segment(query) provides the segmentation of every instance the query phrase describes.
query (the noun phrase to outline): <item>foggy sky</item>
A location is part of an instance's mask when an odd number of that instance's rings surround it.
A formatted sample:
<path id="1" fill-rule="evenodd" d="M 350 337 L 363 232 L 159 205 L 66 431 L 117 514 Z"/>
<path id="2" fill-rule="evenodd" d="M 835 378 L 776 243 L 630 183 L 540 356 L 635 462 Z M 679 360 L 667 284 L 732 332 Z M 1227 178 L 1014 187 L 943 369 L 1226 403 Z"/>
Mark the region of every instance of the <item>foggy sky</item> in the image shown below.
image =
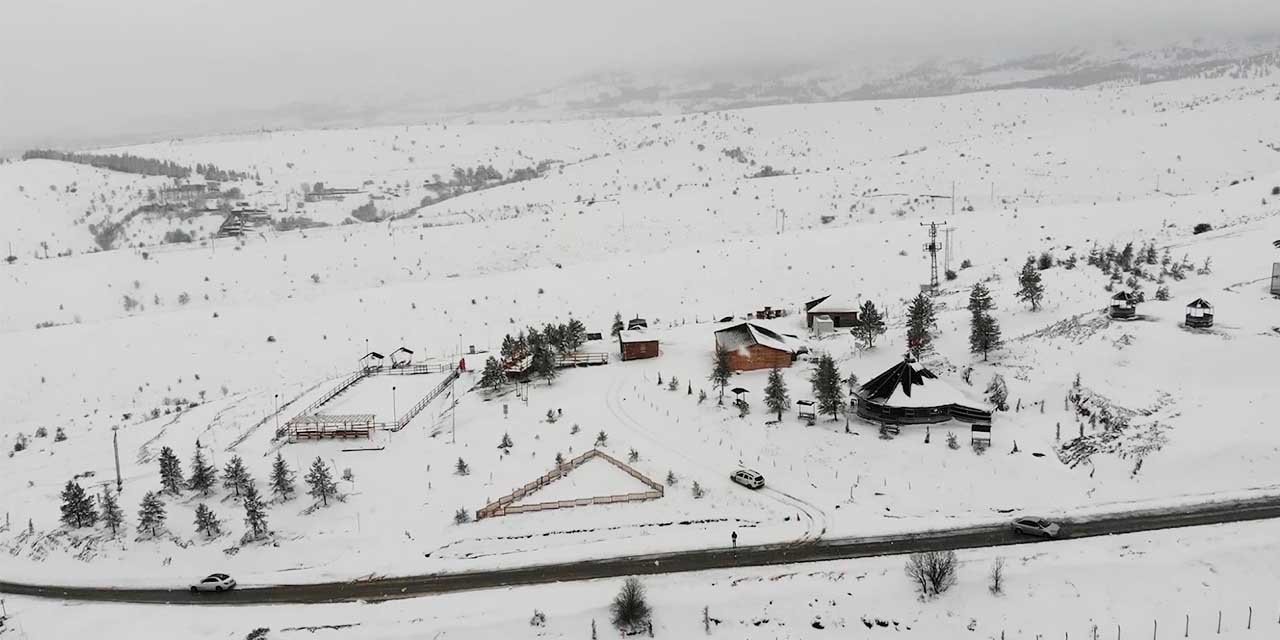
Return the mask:
<path id="1" fill-rule="evenodd" d="M 960 57 L 969 53 L 1025 52 L 1109 39 L 1226 36 L 1280 29 L 1280 0 L 572 0 L 487 0 L 445 3 L 434 0 L 40 0 L 33 2 L 6 1 L 0 8 L 0 155 L 40 143 L 66 146 L 120 136 L 177 135 L 183 126 L 217 130 L 219 122 L 242 124 L 244 115 L 291 107 L 301 112 L 314 105 L 371 108 L 408 104 L 459 105 L 541 89 L 589 72 L 633 70 L 655 73 L 752 67 L 912 52 Z"/>

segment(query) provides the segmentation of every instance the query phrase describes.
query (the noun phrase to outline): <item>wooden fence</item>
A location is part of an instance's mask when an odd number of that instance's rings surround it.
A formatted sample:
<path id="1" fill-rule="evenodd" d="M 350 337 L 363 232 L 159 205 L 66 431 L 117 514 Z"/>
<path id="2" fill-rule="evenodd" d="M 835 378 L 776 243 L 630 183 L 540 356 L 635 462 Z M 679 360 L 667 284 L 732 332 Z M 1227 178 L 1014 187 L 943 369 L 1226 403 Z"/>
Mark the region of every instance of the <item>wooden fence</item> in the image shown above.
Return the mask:
<path id="1" fill-rule="evenodd" d="M 658 499 L 664 496 L 664 487 L 622 462 L 596 449 L 592 449 L 576 457 L 565 462 L 541 477 L 484 506 L 476 512 L 476 520 L 511 514 L 540 511 L 598 504 L 608 504 Z M 512 503 L 563 477 L 595 456 L 604 459 L 649 487 L 649 491 L 599 496 L 569 500 L 516 505 Z"/>

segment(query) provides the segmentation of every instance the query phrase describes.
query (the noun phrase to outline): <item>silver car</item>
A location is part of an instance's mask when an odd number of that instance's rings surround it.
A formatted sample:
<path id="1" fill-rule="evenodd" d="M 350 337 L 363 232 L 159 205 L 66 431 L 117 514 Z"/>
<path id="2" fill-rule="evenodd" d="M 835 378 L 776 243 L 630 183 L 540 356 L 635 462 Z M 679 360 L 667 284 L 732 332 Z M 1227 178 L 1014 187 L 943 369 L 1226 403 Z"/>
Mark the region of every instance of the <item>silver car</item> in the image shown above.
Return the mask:
<path id="1" fill-rule="evenodd" d="M 236 581 L 227 574 L 215 573 L 194 584 L 190 585 L 190 590 L 192 593 L 203 592 L 221 592 L 229 590 L 236 586 Z"/>
<path id="2" fill-rule="evenodd" d="M 1027 516 L 1015 519 L 1011 524 L 1012 530 L 1016 533 L 1045 537 L 1046 538 L 1056 538 L 1060 531 L 1060 525 L 1041 517 Z"/>
<path id="3" fill-rule="evenodd" d="M 747 469 L 739 469 L 730 475 L 731 480 L 743 486 L 753 489 L 758 489 L 764 487 L 764 477 L 759 473 L 753 470 Z"/>

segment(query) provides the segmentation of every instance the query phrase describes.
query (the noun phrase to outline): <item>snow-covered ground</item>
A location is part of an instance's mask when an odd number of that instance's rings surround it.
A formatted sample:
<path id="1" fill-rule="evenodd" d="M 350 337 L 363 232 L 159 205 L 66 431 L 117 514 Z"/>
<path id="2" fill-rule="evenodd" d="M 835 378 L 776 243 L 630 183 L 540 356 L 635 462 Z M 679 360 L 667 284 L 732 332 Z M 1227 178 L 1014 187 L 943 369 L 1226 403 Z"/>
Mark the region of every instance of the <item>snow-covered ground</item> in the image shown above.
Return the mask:
<path id="1" fill-rule="evenodd" d="M 655 637 L 768 639 L 847 638 L 940 638 L 1023 639 L 1098 638 L 1273 638 L 1280 632 L 1280 562 L 1273 550 L 1280 523 L 1267 521 L 958 552 L 957 586 L 935 599 L 919 602 L 902 570 L 904 557 L 891 557 L 642 577 L 653 612 Z M 507 637 L 590 638 L 593 621 L 600 638 L 617 637 L 609 622 L 609 603 L 623 580 L 615 579 L 461 593 L 370 604 L 214 607 L 115 605 L 6 598 L 9 626 L 19 638 L 94 637 L 107 628 L 120 637 L 242 638 L 259 628 L 272 640 L 358 638 L 376 640 L 420 638 L 459 639 Z M 1005 560 L 1003 594 L 988 591 L 990 568 L 997 557 Z M 545 615 L 545 627 L 530 625 L 536 611 Z M 703 607 L 711 620 L 709 634 L 704 630 Z"/>
<path id="2" fill-rule="evenodd" d="M 459 570 L 712 546 L 790 541 L 1005 520 L 1011 512 L 1065 513 L 1204 499 L 1219 492 L 1280 492 L 1280 433 L 1272 427 L 1280 306 L 1266 291 L 1280 226 L 1279 84 L 1257 80 L 1205 80 L 1074 91 L 1006 91 L 938 99 L 777 107 L 662 118 L 271 133 L 134 146 L 129 153 L 261 172 L 267 190 L 317 181 L 340 187 L 381 180 L 418 184 L 455 166 L 491 163 L 506 171 L 552 157 L 567 164 L 546 176 L 449 200 L 397 221 L 325 228 L 190 245 L 18 261 L 0 268 L 1 446 L 8 452 L 22 433 L 31 446 L 0 460 L 1 575 L 30 582 L 175 585 L 216 568 L 252 585 Z M 822 294 L 875 302 L 887 312 L 889 330 L 872 349 L 859 349 L 848 334 L 808 339 L 811 350 L 834 356 L 842 375 L 867 380 L 902 358 L 905 302 L 927 277 L 922 222 L 946 219 L 956 280 L 943 282 L 935 348 L 924 362 L 950 383 L 977 397 L 996 372 L 1008 381 L 1012 410 L 996 415 L 991 451 L 975 453 L 962 424 L 910 429 L 884 440 L 870 424 L 824 419 L 808 428 L 790 413 L 775 425 L 761 403 L 766 372 L 737 374 L 730 385 L 749 389 L 750 416 L 717 405 L 708 381 L 715 320 L 772 306 L 792 313 L 764 324 L 784 333 L 806 334 L 799 305 Z M 612 354 L 608 366 L 566 370 L 555 381 L 491 394 L 474 389 L 479 376 L 465 373 L 454 397 L 441 397 L 403 430 L 362 441 L 285 443 L 274 436 L 281 425 L 353 369 L 366 350 L 407 346 L 423 358 L 466 359 L 474 370 L 509 332 L 575 317 L 607 335 L 614 313 L 645 317 L 663 345 L 660 358 L 622 363 L 612 341 L 588 343 L 583 350 Z M 277 452 L 302 476 L 317 457 L 333 469 L 344 499 L 317 509 L 307 495 L 269 505 L 270 540 L 244 543 L 241 507 L 225 490 L 167 498 L 167 533 L 154 541 L 133 531 L 141 494 L 157 488 L 159 447 L 171 446 L 187 466 L 198 441 L 218 467 L 239 454 L 262 489 Z M 455 525 L 457 510 L 473 511 L 593 446 L 603 431 L 602 448 L 657 481 L 676 476 L 662 500 L 517 515 Z M 1103 317 L 1108 277 L 1083 259 L 1093 245 L 1149 243 L 1210 272 L 1168 282 L 1171 300 L 1144 302 L 1138 322 L 1114 322 Z M 95 492 L 115 475 L 111 442 L 118 425 L 127 532 L 112 538 L 101 527 L 71 531 L 58 524 L 58 493 L 73 476 Z M 1104 433 L 1066 408 L 1065 396 L 1078 374 L 1082 385 L 1137 416 L 1125 436 L 1074 468 L 1058 460 L 1061 442 Z M 323 411 L 385 415 L 404 411 L 440 379 L 433 375 L 365 379 Z M 979 281 L 991 287 L 1007 345 L 986 361 L 968 351 L 967 289 Z M 1013 297 L 1023 259 L 1044 252 L 1081 261 L 1044 270 L 1046 303 L 1034 313 Z M 60 163 L 29 161 L 0 165 L 0 194 L 32 194 L 31 183 L 73 179 Z M 1216 328 L 1195 333 L 1180 326 L 1184 305 L 1199 296 L 1217 305 Z M 195 532 L 193 511 L 203 501 L 216 511 L 228 532 L 211 541 Z M 784 372 L 793 401 L 809 397 L 810 358 Z M 728 482 L 739 465 L 761 470 L 769 486 L 754 493 Z M 81 216 L 61 194 L 41 216 Z M 766 164 L 793 175 L 747 179 Z M 91 187 L 109 201 L 114 183 Z M 944 198 L 956 181 L 956 211 Z M 972 365 L 971 388 L 959 374 Z M 947 448 L 947 431 L 964 446 Z"/>

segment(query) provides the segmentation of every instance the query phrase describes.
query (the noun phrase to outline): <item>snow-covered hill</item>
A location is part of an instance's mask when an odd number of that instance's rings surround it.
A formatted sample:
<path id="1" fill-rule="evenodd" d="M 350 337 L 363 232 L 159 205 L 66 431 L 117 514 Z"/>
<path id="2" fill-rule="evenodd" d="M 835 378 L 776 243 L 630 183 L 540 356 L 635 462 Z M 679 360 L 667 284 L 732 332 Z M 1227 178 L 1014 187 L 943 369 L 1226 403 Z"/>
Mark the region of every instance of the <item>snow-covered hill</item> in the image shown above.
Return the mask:
<path id="1" fill-rule="evenodd" d="M 331 226 L 288 231 L 265 227 L 238 238 L 35 259 L 28 239 L 1 273 L 0 349 L 9 365 L 0 368 L 0 446 L 11 451 L 22 433 L 28 448 L 1 459 L 0 494 L 12 523 L 0 536 L 5 576 L 85 582 L 171 583 L 215 565 L 253 582 L 433 571 L 722 544 L 738 529 L 747 544 L 1002 519 L 1008 510 L 1122 509 L 1135 500 L 1175 503 L 1197 493 L 1275 489 L 1280 440 L 1267 423 L 1277 393 L 1264 365 L 1280 354 L 1276 301 L 1266 291 L 1280 226 L 1279 81 L 1268 78 L 1203 78 L 1073 91 L 1019 89 L 923 99 L 811 104 L 640 118 L 285 132 L 175 141 L 108 150 L 189 164 L 212 162 L 256 175 L 235 185 L 253 206 Z M 997 415 L 994 448 L 984 455 L 944 444 L 951 425 L 882 440 L 869 423 L 765 424 L 762 371 L 735 376 L 754 404 L 747 418 L 697 398 L 709 372 L 714 320 L 772 306 L 794 312 L 771 323 L 780 332 L 804 334 L 797 305 L 824 293 L 873 302 L 887 310 L 890 329 L 873 350 L 857 349 L 848 334 L 809 341 L 811 349 L 835 356 L 842 374 L 868 379 L 902 357 L 904 303 L 928 276 L 922 223 L 945 220 L 952 228 L 949 279 L 940 291 L 937 346 L 925 361 L 955 384 L 970 365 L 976 395 L 997 372 L 1007 380 L 1015 410 Z M 645 317 L 664 342 L 659 359 L 621 363 L 611 341 L 585 347 L 615 355 L 608 366 L 570 370 L 552 384 L 488 396 L 463 375 L 456 414 L 434 403 L 402 430 L 365 442 L 282 442 L 274 429 L 356 366 L 361 354 L 407 346 L 421 359 L 476 364 L 510 332 L 574 317 L 606 334 L 615 312 Z M 136 504 L 157 483 L 158 448 L 171 446 L 187 465 L 197 442 L 219 464 L 241 455 L 262 487 L 276 452 L 301 472 L 317 458 L 353 475 L 339 484 L 347 499 L 315 510 L 309 497 L 270 504 L 271 543 L 242 540 L 241 507 L 227 490 L 168 497 L 168 533 L 157 540 L 134 534 Z M 661 500 L 453 523 L 457 510 L 473 511 L 594 445 L 603 430 L 606 450 L 653 478 L 678 478 Z M 47 233 L 67 238 L 82 207 L 144 193 L 151 182 L 45 160 L 0 165 L 5 198 L 36 198 Z M 1146 294 L 1167 285 L 1171 300 L 1143 304 L 1144 321 L 1120 324 L 1101 317 L 1111 276 L 1084 262 L 1091 249 L 1133 242 L 1194 266 L 1180 281 L 1147 264 Z M 57 493 L 75 476 L 94 490 L 115 478 L 110 429 L 118 424 L 129 530 L 120 537 L 59 526 Z M 1084 421 L 1084 442 L 1100 452 L 1072 468 L 1055 455 L 1081 428 L 1064 400 L 1078 373 L 1083 386 L 1136 417 L 1119 438 Z M 967 289 L 980 281 L 992 289 L 1007 345 L 986 362 L 967 351 Z M 400 413 L 431 380 L 400 384 L 383 380 L 345 397 L 343 413 Z M 1025 258 L 1050 251 L 1045 309 L 1032 312 L 1012 295 Z M 1220 322 L 1212 332 L 1191 333 L 1178 326 L 1183 305 L 1198 296 L 1216 304 Z M 726 480 L 737 465 L 758 467 L 778 492 L 749 493 Z M 195 531 L 192 512 L 201 501 L 214 507 L 229 533 L 209 541 Z M 785 373 L 794 399 L 809 397 L 807 359 Z M 317 182 L 363 192 L 308 202 Z M 455 169 L 491 167 L 503 178 L 455 179 Z M 344 224 L 365 203 L 373 203 L 378 223 Z M 658 376 L 683 382 L 674 392 L 658 387 Z M 506 433 L 516 442 L 509 454 L 496 447 Z M 469 476 L 453 472 L 460 457 L 472 467 Z M 94 213 L 119 222 L 119 207 Z"/>

